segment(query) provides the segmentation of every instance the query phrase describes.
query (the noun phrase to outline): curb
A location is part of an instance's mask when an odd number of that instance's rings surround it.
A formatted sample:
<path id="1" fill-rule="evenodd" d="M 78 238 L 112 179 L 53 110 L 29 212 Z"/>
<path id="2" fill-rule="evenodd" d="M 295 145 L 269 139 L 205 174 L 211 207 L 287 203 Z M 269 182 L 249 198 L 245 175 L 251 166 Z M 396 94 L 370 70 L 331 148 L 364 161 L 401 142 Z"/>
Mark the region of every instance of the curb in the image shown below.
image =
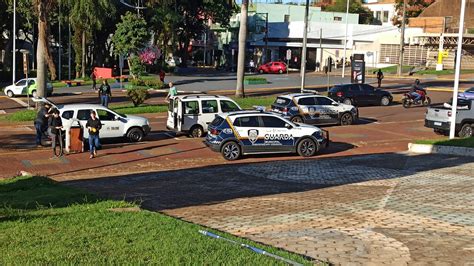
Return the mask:
<path id="1" fill-rule="evenodd" d="M 422 154 L 439 154 L 450 155 L 465 156 L 474 157 L 474 148 L 461 147 L 449 146 L 436 145 L 424 144 L 419 144 L 409 143 L 408 146 L 408 151 L 410 152 Z"/>

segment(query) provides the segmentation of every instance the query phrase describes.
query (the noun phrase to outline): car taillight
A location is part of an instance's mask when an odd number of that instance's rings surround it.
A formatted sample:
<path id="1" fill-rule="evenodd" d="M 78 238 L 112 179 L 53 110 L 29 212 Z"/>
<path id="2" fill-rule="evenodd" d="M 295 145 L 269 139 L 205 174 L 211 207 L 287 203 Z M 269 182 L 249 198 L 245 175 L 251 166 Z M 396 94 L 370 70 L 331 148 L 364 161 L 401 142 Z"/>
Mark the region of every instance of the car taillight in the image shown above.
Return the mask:
<path id="1" fill-rule="evenodd" d="M 220 130 L 216 129 L 211 129 L 210 132 L 211 135 L 219 135 L 220 134 Z"/>
<path id="2" fill-rule="evenodd" d="M 288 112 L 288 108 L 286 107 L 284 108 L 283 109 L 283 113 L 287 113 Z"/>
<path id="3" fill-rule="evenodd" d="M 451 117 L 452 115 L 452 111 L 448 111 L 447 115 L 448 113 L 448 117 Z"/>
<path id="4" fill-rule="evenodd" d="M 337 92 L 336 95 L 338 97 L 342 97 L 343 96 L 343 92 Z"/>

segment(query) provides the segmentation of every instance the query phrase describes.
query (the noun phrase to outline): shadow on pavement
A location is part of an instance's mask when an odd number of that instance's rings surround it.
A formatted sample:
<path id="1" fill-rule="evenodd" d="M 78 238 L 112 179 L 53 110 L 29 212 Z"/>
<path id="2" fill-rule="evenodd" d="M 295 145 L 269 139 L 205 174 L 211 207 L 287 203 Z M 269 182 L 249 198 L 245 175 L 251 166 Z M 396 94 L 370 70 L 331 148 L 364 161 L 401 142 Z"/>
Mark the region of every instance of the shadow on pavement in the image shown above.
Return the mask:
<path id="1" fill-rule="evenodd" d="M 72 186 L 82 188 L 97 193 L 101 196 L 132 201 L 141 201 L 144 208 L 161 211 L 167 209 L 213 204 L 236 199 L 286 193 L 299 192 L 373 180 L 380 180 L 404 177 L 430 170 L 452 167 L 472 162 L 472 158 L 434 155 L 412 155 L 395 153 L 377 154 L 350 156 L 338 158 L 299 160 L 290 160 L 274 162 L 248 163 L 239 163 L 231 165 L 212 166 L 189 169 L 126 175 L 115 177 L 101 178 L 90 180 L 69 181 L 64 183 Z"/>

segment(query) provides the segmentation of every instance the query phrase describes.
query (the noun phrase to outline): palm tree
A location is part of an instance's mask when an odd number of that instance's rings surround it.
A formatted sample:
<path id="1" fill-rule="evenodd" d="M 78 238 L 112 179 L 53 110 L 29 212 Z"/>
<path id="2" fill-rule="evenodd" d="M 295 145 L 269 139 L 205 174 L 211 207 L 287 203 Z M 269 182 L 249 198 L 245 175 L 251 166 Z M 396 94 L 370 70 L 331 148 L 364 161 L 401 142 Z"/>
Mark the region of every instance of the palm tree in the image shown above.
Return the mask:
<path id="1" fill-rule="evenodd" d="M 247 33 L 247 20 L 248 0 L 242 0 L 241 9 L 240 23 L 239 36 L 238 57 L 237 74 L 236 97 L 245 97 L 244 88 L 244 82 L 245 60 L 246 45 Z"/>
<path id="2" fill-rule="evenodd" d="M 38 18 L 38 32 L 37 57 L 37 95 L 44 98 L 46 89 L 46 81 L 47 73 L 46 64 L 48 64 L 51 74 L 51 78 L 52 80 L 56 79 L 56 72 L 54 62 L 51 55 L 49 47 L 49 25 L 48 16 L 52 11 L 56 3 L 55 0 L 35 0 L 35 5 Z"/>
<path id="3" fill-rule="evenodd" d="M 86 62 L 85 58 L 86 56 L 88 39 L 90 40 L 93 33 L 101 29 L 105 20 L 115 14 L 115 6 L 108 0 L 75 0 L 70 8 L 71 10 L 70 16 L 71 22 L 74 32 L 74 49 L 76 53 L 76 76 L 79 76 L 79 68 L 81 71 L 81 75 L 84 79 L 85 75 Z"/>

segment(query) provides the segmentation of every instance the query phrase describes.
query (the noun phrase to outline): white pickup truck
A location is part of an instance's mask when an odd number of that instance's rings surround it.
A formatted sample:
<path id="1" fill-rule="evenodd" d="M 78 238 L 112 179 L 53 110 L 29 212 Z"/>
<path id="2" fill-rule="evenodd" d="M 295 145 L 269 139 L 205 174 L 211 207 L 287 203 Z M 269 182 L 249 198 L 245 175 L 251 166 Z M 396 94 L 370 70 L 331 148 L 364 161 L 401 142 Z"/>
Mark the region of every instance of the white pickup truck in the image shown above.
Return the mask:
<path id="1" fill-rule="evenodd" d="M 445 103 L 440 105 L 434 105 L 428 108 L 426 113 L 425 122 L 425 127 L 433 128 L 435 133 L 442 135 L 448 135 L 450 128 L 450 123 L 452 115 L 452 110 L 450 104 Z M 463 138 L 468 137 L 474 137 L 474 100 L 467 100 L 459 99 L 456 117 L 456 133 L 458 136 Z"/>

